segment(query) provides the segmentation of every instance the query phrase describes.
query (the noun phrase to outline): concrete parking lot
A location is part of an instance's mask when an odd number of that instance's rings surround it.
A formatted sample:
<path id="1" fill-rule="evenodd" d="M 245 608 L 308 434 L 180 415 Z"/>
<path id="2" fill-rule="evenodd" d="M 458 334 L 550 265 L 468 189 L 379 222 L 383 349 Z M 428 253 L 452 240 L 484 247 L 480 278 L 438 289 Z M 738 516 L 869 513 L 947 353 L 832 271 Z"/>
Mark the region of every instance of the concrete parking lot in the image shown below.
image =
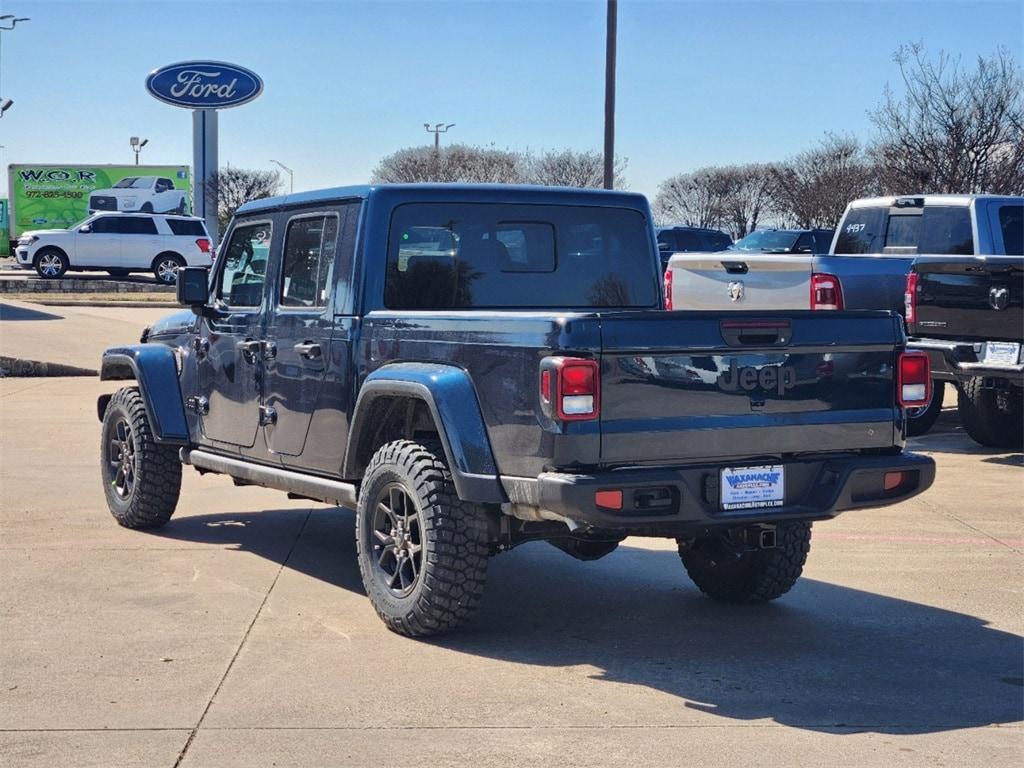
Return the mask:
<path id="1" fill-rule="evenodd" d="M 938 461 L 938 482 L 926 495 L 889 509 L 855 512 L 816 526 L 806 575 L 790 594 L 768 606 L 740 608 L 714 604 L 691 586 L 669 542 L 632 539 L 600 562 L 579 563 L 544 543 L 528 545 L 493 559 L 484 610 L 463 632 L 419 642 L 392 635 L 379 622 L 362 592 L 356 565 L 352 513 L 186 471 L 178 513 L 164 529 L 151 534 L 118 528 L 106 510 L 99 478 L 96 396 L 114 385 L 84 378 L 0 379 L 0 759 L 4 766 L 507 765 L 1015 765 L 1024 761 L 1023 456 L 982 450 L 966 437 L 949 411 L 933 433 L 913 443 Z M 93 345 L 135 340 L 146 318 L 113 318 L 98 312 L 81 321 Z M 23 329 L 0 323 L 0 353 Z"/>

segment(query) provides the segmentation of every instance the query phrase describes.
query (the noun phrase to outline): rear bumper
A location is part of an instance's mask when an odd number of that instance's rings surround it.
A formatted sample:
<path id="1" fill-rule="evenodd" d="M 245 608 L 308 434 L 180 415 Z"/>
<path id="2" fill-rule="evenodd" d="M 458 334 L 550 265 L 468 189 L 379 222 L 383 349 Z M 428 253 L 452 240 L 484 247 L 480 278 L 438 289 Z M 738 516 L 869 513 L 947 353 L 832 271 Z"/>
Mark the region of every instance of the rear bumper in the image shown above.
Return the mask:
<path id="1" fill-rule="evenodd" d="M 723 464 L 666 468 L 626 469 L 591 474 L 543 473 L 534 483 L 510 478 L 505 487 L 513 501 L 529 503 L 576 522 L 603 529 L 668 531 L 773 522 L 790 519 L 817 520 L 830 518 L 846 510 L 884 506 L 904 501 L 926 490 L 934 481 L 935 465 L 931 458 L 911 453 L 888 456 L 847 454 L 785 462 L 785 499 L 782 507 L 723 511 L 719 502 L 719 477 Z M 617 511 L 596 505 L 595 492 L 603 490 L 623 490 L 623 507 Z M 905 472 L 904 482 L 890 491 L 884 489 L 885 473 Z M 766 464 L 766 459 L 747 464 Z"/>
<path id="2" fill-rule="evenodd" d="M 944 340 L 912 337 L 907 342 L 908 349 L 924 351 L 929 355 L 934 379 L 954 382 L 975 377 L 997 378 L 1006 379 L 1018 385 L 1024 385 L 1024 364 L 1008 365 L 991 365 L 979 361 L 978 356 L 981 351 L 981 343 L 960 342 Z"/>

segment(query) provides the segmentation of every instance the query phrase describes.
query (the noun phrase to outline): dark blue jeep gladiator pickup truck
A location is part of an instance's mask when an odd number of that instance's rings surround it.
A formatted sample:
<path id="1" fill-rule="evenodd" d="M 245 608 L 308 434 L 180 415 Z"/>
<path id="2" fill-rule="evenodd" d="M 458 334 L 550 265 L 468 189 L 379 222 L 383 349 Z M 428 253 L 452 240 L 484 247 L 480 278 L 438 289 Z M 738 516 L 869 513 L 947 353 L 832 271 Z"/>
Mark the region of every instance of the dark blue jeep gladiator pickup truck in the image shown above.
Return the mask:
<path id="1" fill-rule="evenodd" d="M 388 628 L 416 637 L 451 629 L 468 618 L 481 600 L 489 556 L 528 541 L 544 540 L 583 561 L 609 554 L 625 536 L 673 537 L 689 576 L 711 597 L 732 602 L 762 602 L 785 594 L 799 577 L 809 549 L 811 523 L 848 510 L 898 503 L 927 489 L 935 476 L 932 459 L 904 452 L 905 409 L 927 402 L 928 356 L 906 352 L 902 319 L 888 312 L 689 313 L 663 311 L 660 262 L 648 204 L 641 195 L 603 191 L 498 186 L 400 185 L 323 190 L 252 202 L 237 210 L 211 270 L 185 267 L 178 276 L 178 299 L 189 308 L 148 328 L 140 344 L 109 349 L 103 356 L 101 378 L 134 382 L 100 400 L 102 478 L 110 510 L 121 525 L 139 529 L 168 523 L 178 500 L 182 465 L 356 510 L 358 562 L 367 595 Z"/>

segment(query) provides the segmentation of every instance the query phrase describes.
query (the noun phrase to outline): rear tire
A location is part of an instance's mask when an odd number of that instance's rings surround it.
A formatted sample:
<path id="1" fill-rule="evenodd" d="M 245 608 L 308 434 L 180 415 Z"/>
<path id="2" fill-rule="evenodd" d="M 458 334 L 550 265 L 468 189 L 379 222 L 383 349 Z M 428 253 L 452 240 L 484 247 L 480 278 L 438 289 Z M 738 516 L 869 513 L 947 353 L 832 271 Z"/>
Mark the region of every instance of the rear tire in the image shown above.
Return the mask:
<path id="1" fill-rule="evenodd" d="M 933 380 L 932 398 L 928 406 L 923 408 L 907 409 L 907 434 L 912 437 L 926 434 L 934 425 L 941 413 L 944 397 L 944 381 Z"/>
<path id="2" fill-rule="evenodd" d="M 982 446 L 1005 449 L 1020 448 L 1024 442 L 1024 413 L 1021 388 L 1006 385 L 1003 389 L 985 388 L 983 377 L 974 377 L 960 383 L 958 402 L 958 410 L 961 421 L 968 435 Z"/>
<path id="3" fill-rule="evenodd" d="M 65 253 L 59 249 L 50 247 L 41 249 L 36 255 L 33 262 L 35 270 L 40 277 L 44 279 L 57 279 L 63 276 L 70 266 L 69 261 Z"/>
<path id="4" fill-rule="evenodd" d="M 173 253 L 162 253 L 153 261 L 153 272 L 157 282 L 163 285 L 175 285 L 177 278 L 177 271 L 187 265 L 185 261 L 180 255 Z"/>
<path id="5" fill-rule="evenodd" d="M 689 542 L 680 542 L 679 554 L 688 574 L 698 588 L 709 597 L 721 601 L 733 603 L 760 603 L 776 599 L 790 590 L 800 576 L 810 550 L 811 524 L 806 522 L 779 523 L 776 527 L 776 547 L 769 549 L 747 550 L 726 540 L 724 536 L 699 539 Z"/>
<path id="6" fill-rule="evenodd" d="M 182 468 L 175 446 L 158 444 L 155 440 L 141 394 L 136 387 L 119 389 L 111 398 L 104 413 L 100 451 L 104 491 L 110 512 L 121 526 L 134 529 L 159 527 L 165 524 L 174 513 L 180 492 Z"/>
<path id="7" fill-rule="evenodd" d="M 411 637 L 421 637 L 452 630 L 470 618 L 478 608 L 484 589 L 488 560 L 486 521 L 482 509 L 459 499 L 440 447 L 402 440 L 383 445 L 372 458 L 363 478 L 356 512 L 356 533 L 358 562 L 365 590 L 378 616 L 394 632 Z"/>

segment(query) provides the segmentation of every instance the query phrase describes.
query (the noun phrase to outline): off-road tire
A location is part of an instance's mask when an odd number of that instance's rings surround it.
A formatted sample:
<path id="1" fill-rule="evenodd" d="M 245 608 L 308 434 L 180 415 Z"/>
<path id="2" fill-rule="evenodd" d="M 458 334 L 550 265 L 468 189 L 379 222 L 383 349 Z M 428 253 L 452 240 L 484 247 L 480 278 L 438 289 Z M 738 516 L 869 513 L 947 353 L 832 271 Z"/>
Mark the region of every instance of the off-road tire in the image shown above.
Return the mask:
<path id="1" fill-rule="evenodd" d="M 698 588 L 709 597 L 721 601 L 733 603 L 760 603 L 776 599 L 790 590 L 800 576 L 810 550 L 811 524 L 806 522 L 781 523 L 776 526 L 776 547 L 768 549 L 738 551 L 716 539 L 700 539 L 692 543 L 680 542 L 679 554 L 688 574 Z"/>
<path id="2" fill-rule="evenodd" d="M 1009 385 L 1000 399 L 1000 393 L 997 389 L 984 387 L 984 378 L 973 377 L 959 384 L 958 410 L 961 422 L 969 436 L 981 445 L 1004 449 L 1020 448 L 1024 442 L 1024 418 L 1021 389 Z M 1001 398 L 1006 407 L 999 407 Z"/>
<path id="3" fill-rule="evenodd" d="M 479 606 L 484 589 L 488 560 L 487 529 L 483 509 L 459 499 L 439 445 L 400 440 L 385 445 L 376 452 L 365 471 L 357 504 L 356 535 L 358 562 L 365 590 L 377 614 L 392 632 L 411 637 L 421 637 L 452 630 L 470 618 Z M 399 485 L 412 502 L 418 515 L 421 547 L 418 575 L 408 595 L 398 596 L 386 584 L 379 571 L 380 557 L 374 549 L 374 517 L 381 494 L 394 485 Z"/>
<path id="4" fill-rule="evenodd" d="M 945 386 L 943 381 L 933 380 L 932 399 L 927 407 L 918 409 L 908 409 L 907 418 L 907 434 L 912 437 L 924 435 L 931 430 L 941 413 L 944 397 Z M 914 412 L 912 416 L 910 410 Z"/>
<path id="5" fill-rule="evenodd" d="M 136 387 L 127 387 L 118 390 L 111 398 L 105 411 L 101 433 L 100 462 L 105 495 L 110 511 L 120 525 L 133 529 L 161 527 L 173 516 L 179 496 L 182 474 L 182 467 L 175 447 L 158 444 L 155 440 L 141 395 Z M 113 453 L 112 441 L 117 439 L 117 428 L 122 422 L 129 427 L 134 456 L 134 479 L 131 491 L 121 495 L 116 487 L 117 469 L 112 465 Z"/>
<path id="6" fill-rule="evenodd" d="M 54 247 L 47 247 L 39 250 L 35 255 L 33 262 L 34 269 L 42 279 L 58 279 L 64 276 L 70 265 L 68 257 L 61 249 Z M 42 262 L 44 258 L 54 257 L 59 263 L 59 267 L 58 271 L 52 274 L 45 274 Z"/>

